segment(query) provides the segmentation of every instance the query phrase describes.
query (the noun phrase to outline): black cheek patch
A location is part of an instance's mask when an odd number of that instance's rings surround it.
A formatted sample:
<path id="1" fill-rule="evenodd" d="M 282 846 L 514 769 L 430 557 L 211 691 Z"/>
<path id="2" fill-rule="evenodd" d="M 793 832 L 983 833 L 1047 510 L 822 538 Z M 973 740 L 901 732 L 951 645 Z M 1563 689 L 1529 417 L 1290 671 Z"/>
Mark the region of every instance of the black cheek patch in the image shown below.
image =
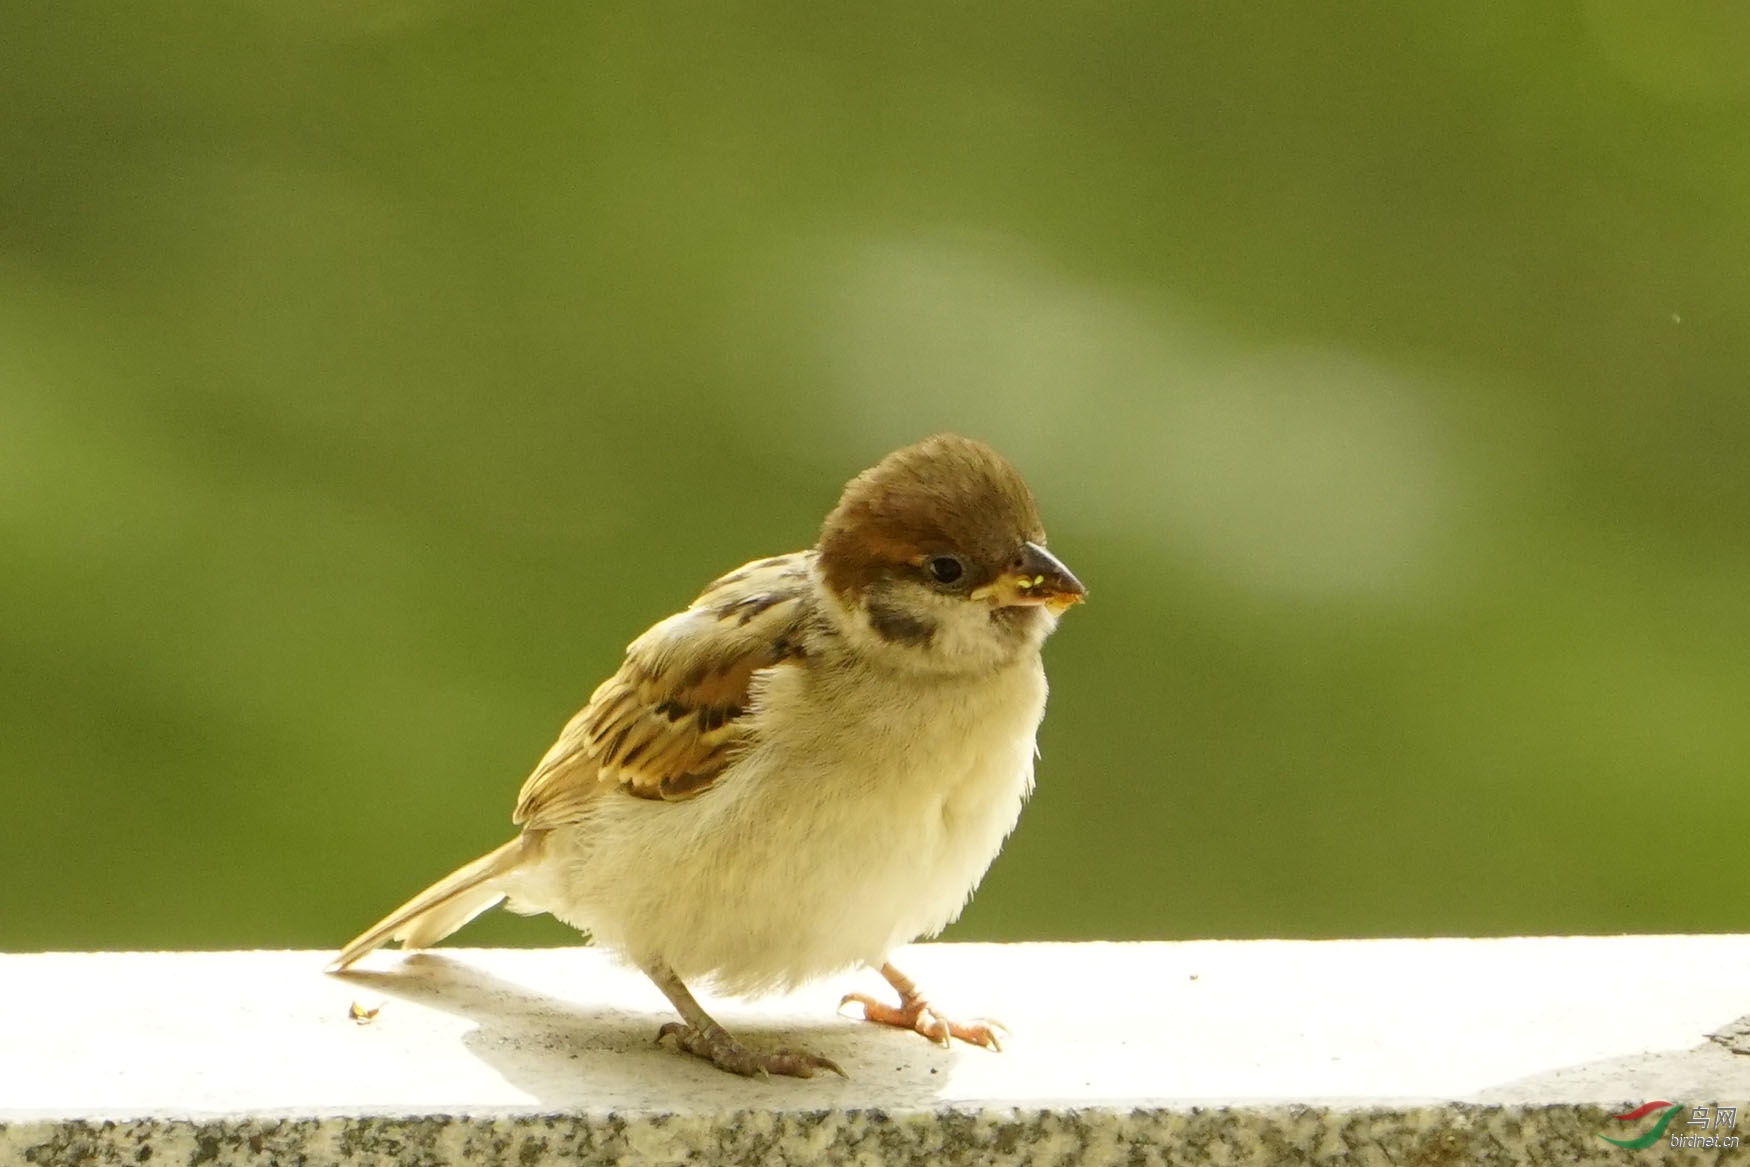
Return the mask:
<path id="1" fill-rule="evenodd" d="M 914 647 L 922 647 L 930 644 L 936 630 L 935 623 L 872 599 L 866 606 L 871 627 L 883 639 L 889 642 Z"/>

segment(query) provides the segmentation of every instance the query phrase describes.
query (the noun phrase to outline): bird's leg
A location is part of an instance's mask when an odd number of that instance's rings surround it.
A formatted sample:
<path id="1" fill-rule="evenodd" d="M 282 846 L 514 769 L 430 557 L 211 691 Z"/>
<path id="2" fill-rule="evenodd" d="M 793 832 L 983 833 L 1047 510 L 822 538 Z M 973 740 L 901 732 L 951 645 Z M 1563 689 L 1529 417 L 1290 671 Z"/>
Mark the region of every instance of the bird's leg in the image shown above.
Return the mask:
<path id="1" fill-rule="evenodd" d="M 838 1065 L 826 1057 L 803 1050 L 781 1049 L 766 1053 L 755 1052 L 742 1045 L 706 1013 L 674 971 L 662 960 L 653 960 L 639 965 L 680 1013 L 685 1022 L 668 1022 L 658 1031 L 657 1042 L 674 1035 L 680 1050 L 706 1059 L 720 1069 L 746 1076 L 773 1074 L 807 1078 L 821 1068 L 846 1076 Z"/>
<path id="2" fill-rule="evenodd" d="M 853 1001 L 862 1005 L 865 1020 L 914 1030 L 945 1048 L 953 1038 L 994 1050 L 1001 1050 L 999 1035 L 1008 1032 L 1002 1024 L 985 1018 L 963 1023 L 954 1021 L 943 1016 L 932 1007 L 913 982 L 890 963 L 884 963 L 878 971 L 900 995 L 900 1005 L 896 1008 L 863 993 L 849 993 L 840 1001 L 840 1008 Z"/>

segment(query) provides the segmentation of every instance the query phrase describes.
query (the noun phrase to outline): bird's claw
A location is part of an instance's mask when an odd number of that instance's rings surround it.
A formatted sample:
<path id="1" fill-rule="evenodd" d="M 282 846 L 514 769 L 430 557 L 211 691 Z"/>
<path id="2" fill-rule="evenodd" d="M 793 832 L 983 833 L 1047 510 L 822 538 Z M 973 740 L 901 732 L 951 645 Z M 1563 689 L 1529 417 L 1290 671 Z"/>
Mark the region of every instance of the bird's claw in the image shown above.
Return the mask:
<path id="1" fill-rule="evenodd" d="M 812 1077 L 817 1070 L 828 1070 L 842 1077 L 848 1077 L 836 1063 L 826 1057 L 803 1050 L 785 1048 L 763 1053 L 750 1050 L 719 1027 L 703 1030 L 681 1022 L 668 1022 L 661 1027 L 656 1038 L 658 1044 L 672 1035 L 681 1051 L 706 1059 L 718 1068 L 744 1076 L 778 1075 L 803 1078 Z"/>
<path id="2" fill-rule="evenodd" d="M 864 993 L 848 993 L 841 1000 L 839 1010 L 853 1002 L 862 1006 L 865 1021 L 913 1030 L 936 1044 L 945 1048 L 955 1039 L 998 1052 L 1002 1049 L 1001 1038 L 1010 1032 L 999 1022 L 987 1018 L 961 1023 L 942 1016 L 922 997 L 894 1007 Z"/>

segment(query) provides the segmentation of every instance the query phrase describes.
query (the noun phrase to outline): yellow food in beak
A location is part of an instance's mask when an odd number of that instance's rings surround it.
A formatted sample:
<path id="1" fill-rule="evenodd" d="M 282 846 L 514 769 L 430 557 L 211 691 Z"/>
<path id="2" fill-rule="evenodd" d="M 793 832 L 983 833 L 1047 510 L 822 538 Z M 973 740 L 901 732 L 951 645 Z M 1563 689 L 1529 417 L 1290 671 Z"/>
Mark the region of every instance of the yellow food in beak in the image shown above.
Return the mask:
<path id="1" fill-rule="evenodd" d="M 1086 598 L 1087 590 L 1068 568 L 1037 543 L 1024 543 L 1015 561 L 993 581 L 972 591 L 971 596 L 976 599 L 986 599 L 998 606 L 1042 605 L 1054 612 L 1062 611 Z"/>

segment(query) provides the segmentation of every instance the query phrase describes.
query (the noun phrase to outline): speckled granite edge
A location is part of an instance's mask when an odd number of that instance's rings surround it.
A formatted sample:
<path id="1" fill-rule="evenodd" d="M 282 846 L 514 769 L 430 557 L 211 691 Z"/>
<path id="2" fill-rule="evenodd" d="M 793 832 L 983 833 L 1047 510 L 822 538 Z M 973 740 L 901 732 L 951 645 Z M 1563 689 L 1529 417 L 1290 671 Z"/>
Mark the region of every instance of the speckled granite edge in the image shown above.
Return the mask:
<path id="1" fill-rule="evenodd" d="M 65 1167 L 160 1166 L 265 1167 L 282 1164 L 402 1167 L 484 1163 L 536 1167 L 548 1164 L 859 1164 L 1131 1165 L 1226 1164 L 1456 1165 L 1461 1164 L 1623 1163 L 1631 1154 L 1600 1139 L 1609 1111 L 1597 1106 L 1491 1106 L 1454 1103 L 1404 1109 L 1297 1106 L 1078 1109 L 762 1112 L 704 1116 L 625 1115 L 441 1116 L 402 1118 L 321 1118 L 27 1122 L 0 1124 L 0 1163 Z M 1659 1147 L 1662 1162 L 1714 1162 L 1742 1151 L 1679 1151 Z"/>

